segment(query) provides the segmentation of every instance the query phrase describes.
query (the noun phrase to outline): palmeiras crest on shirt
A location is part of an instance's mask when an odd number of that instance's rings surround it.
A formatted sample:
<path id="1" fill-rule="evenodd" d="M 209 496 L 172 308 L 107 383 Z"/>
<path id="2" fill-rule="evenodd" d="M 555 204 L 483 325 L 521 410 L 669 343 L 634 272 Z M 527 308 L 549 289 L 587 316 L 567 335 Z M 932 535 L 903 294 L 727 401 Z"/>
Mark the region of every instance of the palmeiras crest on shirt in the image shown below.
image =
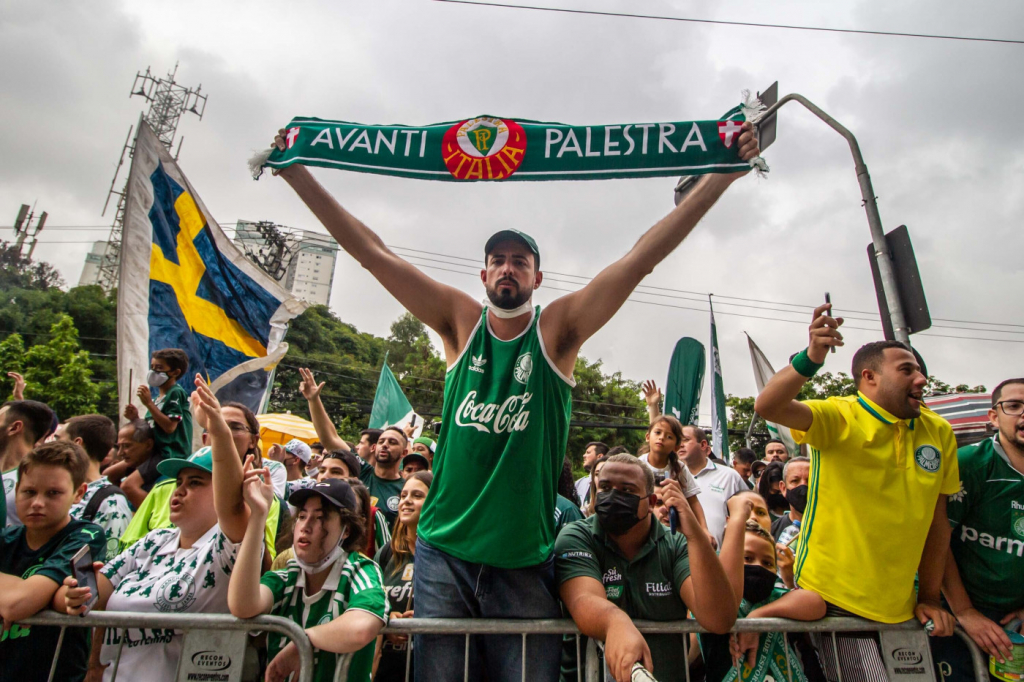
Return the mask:
<path id="1" fill-rule="evenodd" d="M 460 180 L 497 180 L 509 177 L 520 167 L 526 151 L 526 134 L 523 128 L 514 121 L 491 117 L 479 117 L 455 124 L 445 132 L 442 142 L 442 153 L 444 162 L 451 175 Z"/>
<path id="2" fill-rule="evenodd" d="M 520 383 L 525 385 L 528 381 L 533 369 L 532 352 L 526 352 L 517 358 L 514 368 L 514 379 Z"/>
<path id="3" fill-rule="evenodd" d="M 1014 507 L 1011 511 L 1011 527 L 1013 534 L 1019 538 L 1024 539 L 1024 510 L 1017 508 L 1018 503 L 1014 502 Z"/>
<path id="4" fill-rule="evenodd" d="M 179 612 L 187 610 L 196 600 L 196 591 L 195 580 L 191 574 L 171 572 L 165 576 L 156 584 L 156 607 L 159 612 Z"/>
<path id="5" fill-rule="evenodd" d="M 935 446 L 929 445 L 921 445 L 915 452 L 915 461 L 923 470 L 930 473 L 934 473 L 938 471 L 941 465 L 941 453 Z"/>

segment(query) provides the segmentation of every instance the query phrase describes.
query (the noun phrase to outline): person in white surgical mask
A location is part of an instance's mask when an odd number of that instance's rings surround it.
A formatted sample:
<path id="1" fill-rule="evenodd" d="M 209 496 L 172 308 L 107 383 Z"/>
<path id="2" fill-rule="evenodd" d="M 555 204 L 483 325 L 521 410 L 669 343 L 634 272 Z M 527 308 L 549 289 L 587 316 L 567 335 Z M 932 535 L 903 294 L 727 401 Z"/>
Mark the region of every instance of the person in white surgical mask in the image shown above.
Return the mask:
<path id="1" fill-rule="evenodd" d="M 351 654 L 348 681 L 367 680 L 371 677 L 376 637 L 388 620 L 388 605 L 380 569 L 373 561 L 359 553 L 365 538 L 365 522 L 355 494 L 347 482 L 340 479 L 327 479 L 292 493 L 287 500 L 297 510 L 293 532 L 294 557 L 283 570 L 271 571 L 261 576 L 262 527 L 274 496 L 267 470 L 257 469 L 247 473 L 243 486 L 243 497 L 252 513 L 229 583 L 228 606 L 234 616 L 244 619 L 266 614 L 289 618 L 304 628 L 315 650 L 316 666 L 313 679 L 332 679 L 340 654 Z M 284 637 L 271 632 L 268 641 L 269 664 L 266 680 L 282 682 L 299 670 L 298 650 Z"/>

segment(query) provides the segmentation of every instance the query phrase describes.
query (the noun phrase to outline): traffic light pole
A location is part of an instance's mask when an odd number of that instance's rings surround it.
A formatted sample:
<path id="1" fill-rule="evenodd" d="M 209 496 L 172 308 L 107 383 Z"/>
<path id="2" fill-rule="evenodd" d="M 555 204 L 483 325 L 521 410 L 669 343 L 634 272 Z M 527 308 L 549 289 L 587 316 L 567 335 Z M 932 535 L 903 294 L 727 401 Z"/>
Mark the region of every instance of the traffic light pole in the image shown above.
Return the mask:
<path id="1" fill-rule="evenodd" d="M 855 167 L 874 247 L 882 285 L 895 338 L 910 347 L 909 332 L 899 296 L 895 272 L 883 230 L 869 173 L 860 151 L 858 142 L 852 133 L 828 114 L 801 95 L 793 93 L 785 96 L 762 113 L 759 119 L 764 120 L 788 102 L 795 101 L 801 104 L 845 138 L 849 145 L 854 159 Z"/>

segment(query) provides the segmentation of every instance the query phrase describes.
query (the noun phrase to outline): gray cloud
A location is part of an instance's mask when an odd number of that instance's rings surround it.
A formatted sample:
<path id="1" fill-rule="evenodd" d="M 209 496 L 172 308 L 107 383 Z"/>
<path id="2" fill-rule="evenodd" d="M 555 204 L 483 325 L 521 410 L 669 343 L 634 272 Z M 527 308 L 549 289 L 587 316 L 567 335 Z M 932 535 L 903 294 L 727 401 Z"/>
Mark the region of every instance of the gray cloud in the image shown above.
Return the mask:
<path id="1" fill-rule="evenodd" d="M 0 72 L 8 134 L 0 142 L 0 208 L 13 218 L 18 204 L 38 198 L 52 225 L 104 225 L 98 214 L 122 140 L 144 103 L 126 96 L 135 72 L 150 64 L 161 73 L 180 60 L 179 80 L 211 94 L 205 118 L 183 120 L 182 166 L 218 220 L 266 219 L 309 229 L 323 229 L 284 183 L 269 177 L 255 183 L 245 175 L 245 159 L 295 114 L 374 122 L 425 123 L 484 113 L 582 124 L 715 117 L 738 101 L 740 91 L 780 80 L 782 92 L 801 91 L 857 133 L 870 167 L 886 228 L 909 224 L 934 317 L 1021 323 L 1020 217 L 1024 204 L 1018 113 L 1023 107 L 1019 46 L 761 30 L 479 8 L 406 0 L 355 3 L 230 4 L 137 2 L 76 5 L 6 1 L 0 20 L 0 59 L 18 66 Z M 769 151 L 770 177 L 740 181 L 645 283 L 661 287 L 814 305 L 828 288 L 839 310 L 876 311 L 865 251 L 869 236 L 850 155 L 842 139 L 809 114 L 789 104 L 780 115 L 779 142 Z M 549 270 L 593 276 L 671 209 L 671 180 L 456 185 L 410 181 L 317 170 L 323 184 L 389 243 L 476 259 L 488 234 L 511 225 L 536 234 Z M 1024 8 L 1008 1 L 981 11 L 954 2 L 789 4 L 660 2 L 652 13 L 1006 37 L 1024 22 Z M 708 313 L 630 302 L 582 351 L 631 378 L 663 377 L 676 338 L 687 334 L 708 343 Z M 809 308 L 792 315 L 739 306 L 724 297 L 715 301 L 727 391 L 742 395 L 754 390 L 743 331 L 748 331 L 777 365 L 805 344 L 805 324 L 725 314 L 803 320 Z M 1024 374 L 1019 344 L 920 337 L 916 342 L 940 378 L 992 385 L 1005 376 Z M 332 308 L 359 328 L 381 334 L 402 310 L 350 257 L 340 257 Z M 76 283 L 88 244 L 41 245 L 38 252 Z M 878 335 L 851 329 L 848 347 L 829 360 L 829 369 L 847 368 L 854 347 Z M 106 236 L 102 230 L 44 232 L 43 241 L 80 241 Z M 472 276 L 427 269 L 432 276 L 482 296 Z M 634 2 L 594 0 L 563 5 L 635 12 Z M 638 300 L 707 310 L 702 302 L 636 295 Z M 560 292 L 542 288 L 537 301 L 546 303 Z M 878 323 L 849 322 L 876 330 Z"/>

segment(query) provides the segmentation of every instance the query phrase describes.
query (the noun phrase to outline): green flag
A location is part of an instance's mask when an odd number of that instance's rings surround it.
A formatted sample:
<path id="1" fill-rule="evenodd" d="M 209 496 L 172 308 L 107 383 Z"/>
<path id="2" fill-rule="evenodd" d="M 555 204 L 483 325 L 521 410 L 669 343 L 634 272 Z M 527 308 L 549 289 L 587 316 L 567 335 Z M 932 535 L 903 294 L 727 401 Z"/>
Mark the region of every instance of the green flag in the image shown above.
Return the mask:
<path id="1" fill-rule="evenodd" d="M 391 426 L 404 426 L 415 418 L 417 427 L 422 428 L 422 420 L 416 413 L 404 394 L 399 383 L 389 367 L 385 358 L 376 391 L 369 421 L 369 428 L 381 429 Z"/>
<path id="2" fill-rule="evenodd" d="M 677 342 L 670 363 L 668 378 L 666 384 L 665 413 L 677 417 L 684 425 L 697 423 L 700 399 L 705 371 L 705 348 L 699 341 L 689 337 L 684 337 Z"/>
<path id="3" fill-rule="evenodd" d="M 717 337 L 716 325 L 710 295 L 709 301 L 711 328 L 711 360 L 713 376 L 712 409 L 712 451 L 724 460 L 729 462 L 728 427 L 724 389 Z"/>

